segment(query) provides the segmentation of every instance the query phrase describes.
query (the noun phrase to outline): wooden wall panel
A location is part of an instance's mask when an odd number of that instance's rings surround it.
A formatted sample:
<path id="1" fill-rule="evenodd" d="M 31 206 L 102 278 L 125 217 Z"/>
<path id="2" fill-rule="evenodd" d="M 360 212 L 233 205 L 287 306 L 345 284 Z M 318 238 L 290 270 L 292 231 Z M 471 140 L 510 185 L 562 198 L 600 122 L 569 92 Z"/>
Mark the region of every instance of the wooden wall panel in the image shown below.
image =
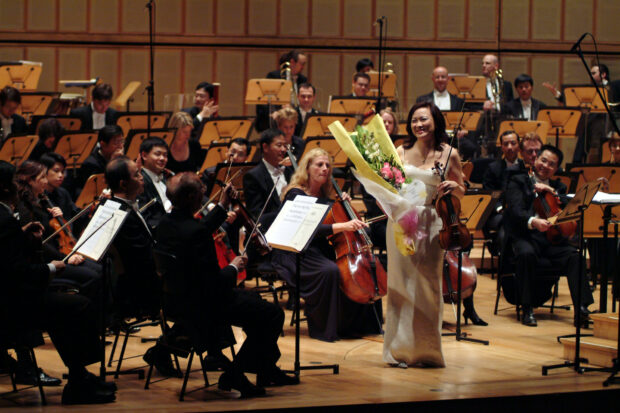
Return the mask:
<path id="1" fill-rule="evenodd" d="M 24 49 L 21 47 L 0 47 L 0 60 L 5 61 L 24 60 Z"/>
<path id="2" fill-rule="evenodd" d="M 214 5 L 214 0 L 186 0 L 185 13 L 185 20 L 186 22 L 185 33 L 189 35 L 210 35 L 214 33 L 213 19 Z"/>
<path id="3" fill-rule="evenodd" d="M 244 35 L 246 26 L 245 17 L 244 2 L 240 1 L 232 1 L 216 0 L 217 18 L 217 35 Z"/>
<path id="4" fill-rule="evenodd" d="M 501 69 L 502 68 L 504 79 L 511 82 L 513 85 L 514 90 L 514 79 L 519 75 L 524 73 L 527 74 L 528 72 L 528 58 L 519 56 L 518 57 L 514 57 L 503 57 Z"/>
<path id="5" fill-rule="evenodd" d="M 118 50 L 112 49 L 92 49 L 90 53 L 90 74 L 87 75 L 91 78 L 96 77 L 100 77 L 105 83 L 109 83 L 114 88 L 114 95 L 117 96 L 121 92 L 125 85 L 121 85 L 119 81 L 118 65 L 119 63 L 119 54 Z"/>
<path id="6" fill-rule="evenodd" d="M 140 81 L 143 87 L 147 85 L 149 77 L 148 68 L 148 50 L 124 48 L 121 52 L 121 66 L 120 83 L 124 86 L 131 81 Z M 134 96 L 135 101 L 131 103 L 131 111 L 145 111 L 147 108 L 147 93 L 136 93 Z M 157 91 L 158 85 L 154 85 Z"/>
<path id="7" fill-rule="evenodd" d="M 596 4 L 597 6 L 597 29 L 595 35 L 598 41 L 618 41 L 620 32 L 618 25 L 620 14 L 620 3 L 616 0 L 598 0 Z"/>
<path id="8" fill-rule="evenodd" d="M 510 39 L 514 40 L 527 39 L 528 37 L 529 21 L 529 4 L 527 1 L 519 0 L 503 0 L 502 3 L 502 26 L 501 24 L 502 39 Z"/>
<path id="9" fill-rule="evenodd" d="M 548 105 L 556 107 L 557 103 L 552 94 L 547 91 L 542 84 L 544 82 L 554 83 L 559 86 L 559 67 L 560 59 L 556 57 L 535 57 L 531 59 L 531 75 L 534 80 L 534 90 L 533 95 L 536 99 L 541 100 Z"/>
<path id="10" fill-rule="evenodd" d="M 435 66 L 435 55 L 409 55 L 407 58 L 407 80 L 408 78 L 406 94 L 404 101 L 404 106 L 401 102 L 402 119 L 404 119 L 418 95 L 419 96 L 427 93 L 433 89 L 433 85 L 430 76 Z"/>
<path id="11" fill-rule="evenodd" d="M 127 33 L 148 33 L 149 29 L 149 20 L 148 11 L 145 7 L 146 3 L 142 0 L 121 0 L 122 16 L 122 20 L 121 31 Z"/>
<path id="12" fill-rule="evenodd" d="M 55 91 L 59 89 L 56 72 L 56 49 L 52 47 L 32 47 L 27 49 L 25 58 L 28 60 L 35 61 L 43 63 L 42 71 L 38 86 L 38 90 L 45 91 Z"/>
<path id="13" fill-rule="evenodd" d="M 249 0 L 248 9 L 248 15 L 249 19 L 248 24 L 248 35 L 256 35 L 273 36 L 277 34 L 277 23 L 276 0 Z"/>
<path id="14" fill-rule="evenodd" d="M 468 56 L 467 61 L 467 73 L 473 76 L 482 76 L 482 70 L 481 63 L 484 55 L 480 54 L 474 54 Z M 501 58 L 500 60 L 500 67 L 501 65 Z"/>
<path id="15" fill-rule="evenodd" d="M 532 38 L 538 40 L 561 40 L 561 0 L 533 0 L 532 5 Z"/>
<path id="16" fill-rule="evenodd" d="M 375 16 L 378 18 L 384 15 L 388 20 L 388 36 L 391 38 L 400 38 L 404 37 L 404 22 L 405 14 L 404 12 L 405 0 L 376 0 L 376 11 Z M 375 36 L 378 37 L 378 25 L 375 31 Z"/>
<path id="17" fill-rule="evenodd" d="M 434 38 L 435 25 L 434 21 L 435 0 L 408 0 L 407 5 L 407 36 L 412 38 L 423 39 L 427 39 Z"/>
<path id="18" fill-rule="evenodd" d="M 227 115 L 240 114 L 240 109 L 243 110 L 244 106 L 245 89 L 244 74 L 245 60 L 243 51 L 216 51 L 216 79 L 221 83 L 220 100 L 220 112 Z"/>
<path id="19" fill-rule="evenodd" d="M 181 51 L 171 49 L 155 50 L 154 60 L 156 69 L 154 74 L 155 88 L 155 106 L 156 110 L 163 110 L 165 94 L 178 94 L 181 90 Z"/>
<path id="20" fill-rule="evenodd" d="M 496 9 L 496 0 L 477 0 L 469 2 L 469 20 L 468 29 L 469 39 L 482 39 L 489 40 L 494 39 L 495 35 Z"/>
<path id="21" fill-rule="evenodd" d="M 563 58 L 563 75 L 562 84 L 576 84 L 589 83 L 590 81 L 586 71 L 580 59 L 578 58 Z"/>
<path id="22" fill-rule="evenodd" d="M 357 54 L 359 53 L 352 54 L 346 53 L 348 54 L 343 54 L 342 67 L 341 81 L 343 86 L 343 91 L 346 93 L 350 93 L 351 90 L 352 78 L 355 72 L 355 67 L 358 61 L 363 58 L 370 58 L 369 54 Z M 378 60 L 374 58 L 370 59 L 378 66 Z"/>
<path id="23" fill-rule="evenodd" d="M 439 58 L 439 65 L 443 66 L 447 68 L 449 73 L 467 73 L 467 67 L 466 56 L 446 55 L 440 55 Z M 430 77 L 432 71 L 427 73 Z"/>
<path id="24" fill-rule="evenodd" d="M 157 34 L 178 34 L 182 32 L 181 22 L 182 16 L 182 2 L 175 0 L 156 0 L 156 11 L 155 15 L 156 19 L 156 28 Z M 144 10 L 141 14 L 146 21 L 148 22 L 148 10 Z M 148 29 L 148 24 L 147 25 L 147 31 Z"/>
<path id="25" fill-rule="evenodd" d="M 364 38 L 370 37 L 372 25 L 371 0 L 344 0 L 343 32 L 345 37 Z"/>
<path id="26" fill-rule="evenodd" d="M 29 0 L 27 11 L 27 28 L 31 31 L 51 31 L 56 30 L 56 4 L 55 0 Z"/>
<path id="27" fill-rule="evenodd" d="M 87 2 L 82 0 L 59 0 L 59 31 L 76 32 L 82 32 L 86 31 L 87 13 Z"/>
<path id="28" fill-rule="evenodd" d="M 23 18 L 25 7 L 25 0 L 0 0 L 0 30 L 24 30 L 24 22 Z"/>
<path id="29" fill-rule="evenodd" d="M 393 70 L 395 75 L 397 76 L 396 89 L 397 98 L 404 97 L 406 88 L 405 83 L 405 55 L 401 54 L 387 54 L 386 58 L 386 62 L 392 63 Z"/>
<path id="30" fill-rule="evenodd" d="M 570 41 L 574 40 L 575 41 L 585 32 L 593 32 L 593 0 L 565 0 L 565 12 L 564 39 Z"/>
<path id="31" fill-rule="evenodd" d="M 197 84 L 204 81 L 218 82 L 218 79 L 214 78 L 213 70 L 214 56 L 214 52 L 209 50 L 190 50 L 185 51 L 184 68 L 184 78 L 183 91 L 186 93 L 193 93 Z"/>
<path id="32" fill-rule="evenodd" d="M 280 3 L 280 14 L 279 31 L 282 36 L 307 36 L 309 29 L 308 25 L 309 7 L 309 0 L 288 0 Z"/>
<path id="33" fill-rule="evenodd" d="M 312 18 L 311 35 L 318 37 L 332 37 L 339 36 L 341 28 L 341 11 L 339 2 L 331 0 L 312 0 Z"/>
<path id="34" fill-rule="evenodd" d="M 313 62 L 309 78 L 314 86 L 317 88 L 317 99 L 323 112 L 328 110 L 327 104 L 330 95 L 350 94 L 350 89 L 351 81 L 340 84 L 339 77 L 333 74 L 347 72 L 340 66 L 340 55 L 335 53 L 331 54 L 327 53 L 315 53 L 312 57 Z M 329 71 L 324 69 L 329 67 Z"/>
<path id="35" fill-rule="evenodd" d="M 91 0 L 90 5 L 90 31 L 98 33 L 117 33 L 119 30 L 119 0 Z"/>
<path id="36" fill-rule="evenodd" d="M 248 68 L 247 79 L 260 78 L 265 78 L 267 74 L 273 70 L 277 67 L 279 55 L 277 53 L 269 52 L 250 52 L 248 55 Z"/>
<path id="37" fill-rule="evenodd" d="M 438 15 L 438 25 L 437 30 L 438 34 L 438 38 L 443 39 L 455 38 L 457 39 L 464 38 L 465 18 L 465 3 L 461 0 L 438 0 L 438 9 L 440 12 Z"/>
<path id="38" fill-rule="evenodd" d="M 79 80 L 87 78 L 87 57 L 88 49 L 84 48 L 58 48 L 58 80 Z M 58 86 L 60 92 L 82 93 L 84 89 L 78 88 L 69 88 Z"/>

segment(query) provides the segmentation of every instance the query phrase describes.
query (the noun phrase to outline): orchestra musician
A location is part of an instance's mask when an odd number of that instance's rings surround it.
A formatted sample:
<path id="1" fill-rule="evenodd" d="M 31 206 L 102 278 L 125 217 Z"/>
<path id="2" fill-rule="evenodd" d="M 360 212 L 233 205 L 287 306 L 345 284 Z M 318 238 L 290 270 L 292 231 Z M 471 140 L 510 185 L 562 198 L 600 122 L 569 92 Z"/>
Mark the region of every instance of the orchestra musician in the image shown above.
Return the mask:
<path id="1" fill-rule="evenodd" d="M 515 119 L 536 120 L 540 110 L 548 107 L 544 103 L 531 97 L 534 83 L 532 77 L 526 74 L 522 74 L 517 76 L 514 82 L 515 88 L 519 97 L 506 102 L 507 113 L 511 114 Z"/>
<path id="2" fill-rule="evenodd" d="M 294 136 L 300 136 L 304 128 L 308 115 L 318 114 L 320 112 L 313 107 L 316 96 L 316 89 L 311 83 L 304 83 L 299 86 L 299 91 L 297 96 L 299 104 L 296 109 L 298 115 L 297 122 L 294 133 Z"/>
<path id="3" fill-rule="evenodd" d="M 296 111 L 289 107 L 285 107 L 273 113 L 273 117 L 276 122 L 277 128 L 282 131 L 284 136 L 286 145 L 295 158 L 295 161 L 299 160 L 303 153 L 305 146 L 305 142 L 299 136 L 293 135 L 298 121 L 298 115 Z M 291 166 L 289 161 L 286 159 L 284 165 Z"/>
<path id="4" fill-rule="evenodd" d="M 86 131 L 99 130 L 108 125 L 115 125 L 118 112 L 114 109 L 110 107 L 111 100 L 113 96 L 113 90 L 110 84 L 104 83 L 94 86 L 91 94 L 92 98 L 91 104 L 70 110 L 70 116 L 81 118 L 81 126 L 80 131 Z"/>
<path id="5" fill-rule="evenodd" d="M 506 193 L 507 214 L 504 219 L 507 235 L 511 236 L 508 242 L 515 254 L 516 274 L 523 313 L 522 324 L 535 327 L 538 323 L 532 310 L 537 301 L 537 288 L 550 288 L 556 282 L 552 280 L 547 285 L 536 280 L 537 261 L 543 257 L 549 260 L 553 268 L 558 268 L 566 274 L 577 321 L 577 311 L 581 312 L 582 322 L 586 323 L 590 311 L 586 308 L 594 301 L 585 276 L 581 278 L 581 307 L 579 307 L 577 293 L 579 286 L 579 252 L 566 239 L 556 245 L 547 240 L 545 233 L 552 225 L 548 220 L 535 215 L 533 204 L 537 194 L 548 192 L 559 196 L 562 204 L 566 205 L 566 186 L 558 180 L 551 179 L 563 159 L 563 153 L 558 149 L 549 145 L 543 145 L 540 154 L 536 159 L 533 166 L 534 184 L 527 174 L 513 175 L 508 182 Z"/>
<path id="6" fill-rule="evenodd" d="M 144 210 L 142 214 L 152 231 L 156 228 L 163 216 L 171 210 L 172 206 L 166 195 L 166 180 L 171 173 L 165 169 L 168 161 L 168 145 L 163 139 L 156 137 L 152 137 L 144 140 L 140 146 L 141 173 L 144 181 L 144 190 L 137 198 L 138 204 L 142 207 L 155 198 L 156 202 Z"/>
<path id="7" fill-rule="evenodd" d="M 367 58 L 361 58 L 356 64 L 355 71 L 358 72 L 363 72 L 365 73 L 370 71 L 374 69 L 374 64 L 371 59 Z"/>
<path id="8" fill-rule="evenodd" d="M 11 86 L 5 86 L 0 92 L 0 127 L 1 131 L 0 136 L 0 145 L 9 137 L 12 135 L 26 134 L 28 130 L 26 120 L 21 116 L 16 113 L 17 109 L 21 103 L 21 94 L 17 89 Z"/>
<path id="9" fill-rule="evenodd" d="M 370 76 L 365 72 L 359 72 L 354 74 L 353 78 L 352 87 L 352 92 L 350 96 L 357 97 L 365 97 L 368 93 L 370 86 Z"/>
<path id="10" fill-rule="evenodd" d="M 62 404 L 92 404 L 113 402 L 115 398 L 116 384 L 106 383 L 86 370 L 85 366 L 98 362 L 100 346 L 97 309 L 89 299 L 81 295 L 61 293 L 48 289 L 49 280 L 64 270 L 65 265 L 62 261 L 54 260 L 47 263 L 39 262 L 37 248 L 41 244 L 42 228 L 40 224 L 34 222 L 22 227 L 13 214 L 19 196 L 14 179 L 15 171 L 13 166 L 0 160 L 0 259 L 3 264 L 3 270 L 0 274 L 0 280 L 3 287 L 0 292 L 1 313 L 0 318 L 4 332 L 17 332 L 30 329 L 35 330 L 43 329 L 47 331 L 63 362 L 69 371 L 67 383 L 62 392 Z M 33 372 L 30 376 L 38 374 L 43 379 L 47 377 L 43 371 Z M 37 380 L 30 378 L 26 384 L 37 385 Z M 18 348 L 17 352 L 19 360 L 25 350 Z M 56 385 L 60 384 L 60 379 L 53 379 Z M 50 384 L 49 380 L 44 380 L 43 385 Z M 18 375 L 20 382 L 22 377 Z"/>
<path id="11" fill-rule="evenodd" d="M 64 129 L 57 119 L 53 118 L 49 118 L 42 121 L 38 127 L 38 132 L 39 140 L 33 149 L 29 157 L 30 160 L 38 161 L 41 157 L 43 155 L 52 151 L 58 141 L 64 132 Z"/>
<path id="12" fill-rule="evenodd" d="M 196 139 L 191 139 L 191 135 L 194 123 L 190 115 L 185 112 L 176 112 L 170 119 L 168 123 L 168 128 L 172 129 L 176 129 L 175 135 L 169 148 L 167 168 L 174 173 L 178 173 L 186 171 L 193 172 L 197 172 L 201 165 L 203 156 L 200 144 Z"/>
<path id="13" fill-rule="evenodd" d="M 345 337 L 367 334 L 378 334 L 381 330 L 371 305 L 358 304 L 350 300 L 339 288 L 340 272 L 336 263 L 334 252 L 327 239 L 329 235 L 347 231 L 355 231 L 369 226 L 356 218 L 347 222 L 320 225 L 317 233 L 303 256 L 300 271 L 300 293 L 305 303 L 305 312 L 308 322 L 308 329 L 310 337 L 329 342 Z M 308 152 L 301 160 L 297 170 L 291 178 L 290 183 L 281 194 L 282 201 L 293 200 L 299 195 L 316 197 L 320 203 L 329 203 L 333 187 L 331 182 L 332 162 L 328 153 L 322 149 L 316 148 Z M 296 286 L 296 263 L 295 254 L 281 250 L 273 250 L 272 265 L 277 269 L 279 276 L 292 286 Z M 349 196 L 345 195 L 346 200 L 350 200 Z"/>
<path id="14" fill-rule="evenodd" d="M 195 87 L 194 100 L 194 106 L 189 108 L 183 108 L 182 111 L 188 113 L 191 117 L 193 121 L 193 139 L 199 139 L 197 135 L 201 129 L 202 120 L 211 118 L 218 111 L 219 107 L 214 100 L 214 85 L 207 82 L 201 82 Z"/>

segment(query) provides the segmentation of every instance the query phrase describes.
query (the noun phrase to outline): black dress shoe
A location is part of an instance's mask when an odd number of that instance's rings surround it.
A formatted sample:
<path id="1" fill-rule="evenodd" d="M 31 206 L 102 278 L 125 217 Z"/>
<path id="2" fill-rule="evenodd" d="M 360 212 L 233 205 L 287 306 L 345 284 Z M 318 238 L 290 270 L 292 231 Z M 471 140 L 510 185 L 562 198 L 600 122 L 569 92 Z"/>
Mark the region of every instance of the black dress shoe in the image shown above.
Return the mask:
<path id="1" fill-rule="evenodd" d="M 465 321 L 465 324 L 468 324 L 468 319 L 472 321 L 472 324 L 480 326 L 486 326 L 489 324 L 488 323 L 481 319 L 474 310 L 472 311 L 465 310 L 463 313 L 463 317 Z"/>
<path id="2" fill-rule="evenodd" d="M 99 404 L 114 402 L 116 397 L 114 391 L 106 390 L 101 388 L 100 384 L 88 377 L 80 380 L 73 380 L 69 381 L 63 390 L 62 399 L 62 404 L 68 405 L 81 404 Z"/>
<path id="3" fill-rule="evenodd" d="M 533 309 L 530 307 L 523 307 L 522 323 L 523 325 L 536 327 L 537 326 L 537 322 L 535 318 L 533 313 Z"/>
<path id="4" fill-rule="evenodd" d="M 264 387 L 271 386 L 275 386 L 294 385 L 299 384 L 299 377 L 287 375 L 285 372 L 283 372 L 279 367 L 275 366 L 269 371 L 264 373 L 259 373 L 257 376 L 257 386 Z"/>
<path id="5" fill-rule="evenodd" d="M 588 328 L 590 324 L 590 320 L 589 315 L 592 313 L 585 306 L 581 306 L 580 311 L 580 315 L 581 327 L 584 328 Z M 578 322 L 577 313 L 574 318 L 574 326 L 577 327 Z"/>
<path id="6" fill-rule="evenodd" d="M 233 389 L 239 391 L 241 394 L 241 398 L 248 398 L 262 396 L 266 393 L 264 388 L 253 384 L 248 380 L 246 376 L 242 374 L 236 375 L 225 371 L 220 377 L 218 383 L 218 389 L 225 391 L 230 391 Z"/>
<path id="7" fill-rule="evenodd" d="M 143 357 L 144 361 L 148 363 L 149 365 L 153 364 L 159 373 L 160 374 L 167 377 L 182 377 L 182 373 L 176 369 L 174 367 L 169 353 L 162 349 L 156 345 L 156 346 L 149 348 Z"/>
<path id="8" fill-rule="evenodd" d="M 16 383 L 20 384 L 29 385 L 37 385 L 37 374 L 39 378 L 42 386 L 58 386 L 62 383 L 61 379 L 49 376 L 40 368 L 38 370 L 34 368 L 34 366 L 23 367 L 18 365 L 15 373 L 15 377 Z"/>
<path id="9" fill-rule="evenodd" d="M 85 377 L 86 380 L 91 382 L 99 389 L 104 391 L 113 392 L 117 391 L 117 386 L 115 382 L 109 381 L 103 381 L 100 377 L 88 372 L 86 378 Z"/>
<path id="10" fill-rule="evenodd" d="M 231 365 L 231 361 L 224 355 L 220 352 L 212 355 L 207 355 L 203 360 L 203 368 L 207 371 L 224 371 L 228 369 Z"/>

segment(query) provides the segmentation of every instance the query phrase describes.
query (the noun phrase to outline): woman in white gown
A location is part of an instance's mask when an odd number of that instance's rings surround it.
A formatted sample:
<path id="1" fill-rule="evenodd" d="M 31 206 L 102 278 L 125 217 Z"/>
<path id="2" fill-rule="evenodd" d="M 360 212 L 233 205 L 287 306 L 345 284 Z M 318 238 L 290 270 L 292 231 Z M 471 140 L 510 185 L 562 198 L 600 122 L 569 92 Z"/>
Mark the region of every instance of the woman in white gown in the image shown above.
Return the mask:
<path id="1" fill-rule="evenodd" d="M 392 365 L 402 367 L 414 365 L 444 367 L 445 363 L 441 347 L 441 335 L 443 300 L 441 291 L 443 254 L 438 238 L 442 223 L 435 210 L 433 200 L 447 192 L 460 198 L 464 195 L 465 190 L 458 151 L 449 147 L 445 130 L 445 121 L 440 111 L 433 103 L 423 102 L 413 106 L 408 115 L 407 129 L 410 139 L 396 150 L 404 165 L 404 170 L 407 177 L 424 182 L 426 191 L 426 203 L 418 211 L 416 250 L 414 255 L 403 256 L 397 248 L 394 236 L 394 223 L 389 220 L 387 229 L 388 277 L 387 312 L 383 355 L 384 361 Z M 436 161 L 447 171 L 443 183 L 435 167 Z"/>

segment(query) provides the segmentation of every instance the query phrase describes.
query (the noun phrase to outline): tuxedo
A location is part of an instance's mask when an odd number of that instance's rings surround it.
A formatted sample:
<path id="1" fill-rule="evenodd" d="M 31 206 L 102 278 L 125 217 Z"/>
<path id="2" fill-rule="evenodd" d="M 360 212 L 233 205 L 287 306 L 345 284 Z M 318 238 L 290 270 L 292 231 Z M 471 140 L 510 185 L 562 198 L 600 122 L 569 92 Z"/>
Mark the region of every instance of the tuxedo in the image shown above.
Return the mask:
<path id="1" fill-rule="evenodd" d="M 511 114 L 517 119 L 524 119 L 523 109 L 520 97 L 506 103 L 507 114 Z M 539 111 L 547 107 L 545 103 L 531 97 L 530 120 L 536 120 L 538 115 Z"/>
<path id="2" fill-rule="evenodd" d="M 70 116 L 77 117 L 81 119 L 81 124 L 80 131 L 89 131 L 93 130 L 93 109 L 91 104 L 83 106 L 70 110 Z M 116 120 L 119 114 L 115 109 L 108 108 L 105 113 L 105 125 L 112 125 L 116 124 Z"/>
<path id="3" fill-rule="evenodd" d="M 243 179 L 244 197 L 246 202 L 246 206 L 255 219 L 258 217 L 265 204 L 274 184 L 273 180 L 262 159 L 258 165 L 250 170 L 244 175 Z M 276 217 L 273 213 L 277 213 L 282 203 L 275 189 L 265 207 L 264 214 L 271 214 L 274 219 Z M 290 169 L 286 168 L 283 176 L 288 184 L 292 174 Z"/>
<path id="4" fill-rule="evenodd" d="M 450 93 L 448 93 L 450 98 L 450 111 L 460 111 L 464 105 L 465 101 L 457 96 Z M 434 99 L 434 91 L 429 92 L 431 93 L 419 96 L 416 100 L 416 104 L 424 101 L 428 101 L 435 104 Z"/>
<path id="5" fill-rule="evenodd" d="M 13 114 L 11 117 L 12 121 L 11 127 L 11 131 L 8 135 L 4 130 L 4 136 L 1 137 L 0 144 L 9 137 L 16 135 L 22 135 L 28 133 L 28 128 L 26 120 L 21 116 L 17 114 Z"/>
<path id="6" fill-rule="evenodd" d="M 138 196 L 137 200 L 140 207 L 144 206 L 153 199 L 157 201 L 149 207 L 145 209 L 142 215 L 153 232 L 166 212 L 164 202 L 156 188 L 154 183 L 149 174 L 145 172 L 143 167 L 141 171 L 144 183 L 144 192 Z"/>
<path id="7" fill-rule="evenodd" d="M 535 289 L 542 284 L 537 283 L 536 277 L 537 269 L 542 265 L 558 269 L 558 273 L 566 274 L 574 307 L 578 309 L 579 267 L 579 254 L 576 248 L 569 244 L 567 240 L 557 244 L 551 244 L 546 238 L 545 234 L 533 229 L 528 229 L 528 221 L 535 215 L 534 206 L 535 194 L 533 185 L 529 176 L 525 174 L 511 176 L 505 193 L 507 209 L 504 221 L 506 232 L 510 237 L 509 244 L 514 251 L 516 267 L 516 277 L 518 281 L 521 304 L 532 307 L 537 305 L 536 299 L 537 293 Z M 594 301 L 585 276 L 581 279 L 581 306 L 587 306 Z M 566 192 L 566 186 L 558 180 L 550 180 L 549 184 L 558 193 L 563 204 L 567 203 Z M 546 288 L 550 288 L 552 284 L 547 284 Z"/>
<path id="8" fill-rule="evenodd" d="M 307 120 L 310 115 L 314 115 L 319 113 L 318 109 L 313 108 L 308 112 L 306 114 L 306 118 L 302 120 L 302 116 L 301 111 L 299 107 L 297 107 L 296 110 L 298 117 L 298 119 L 294 133 L 294 136 L 302 137 L 302 132 L 304 131 Z"/>
<path id="9" fill-rule="evenodd" d="M 504 80 L 502 87 L 502 102 L 504 102 L 504 106 L 507 102 L 511 102 L 514 98 L 512 84 L 510 81 Z M 471 110 L 483 110 L 483 102 L 468 102 L 466 105 L 466 109 Z M 488 90 L 487 92 L 486 98 L 489 99 L 492 97 L 488 95 Z M 501 110 L 502 112 L 506 109 L 502 106 Z M 485 90 L 486 88 L 486 79 L 485 81 Z"/>
<path id="10" fill-rule="evenodd" d="M 164 296 L 164 304 L 167 312 L 172 313 L 174 321 L 181 324 L 181 328 L 190 329 L 194 337 L 198 336 L 206 341 L 207 350 L 219 350 L 228 338 L 230 324 L 242 327 L 247 336 L 233 363 L 233 369 L 240 371 L 261 372 L 273 367 L 280 356 L 277 341 L 282 328 L 284 317 L 283 311 L 276 305 L 263 300 L 256 294 L 246 291 L 236 289 L 237 270 L 233 266 L 219 267 L 212 234 L 226 219 L 228 213 L 220 206 L 216 206 L 200 222 L 195 220 L 190 212 L 173 209 L 171 213 L 163 217 L 157 230 L 158 248 L 175 256 L 180 269 L 174 273 L 174 292 L 167 284 Z"/>

